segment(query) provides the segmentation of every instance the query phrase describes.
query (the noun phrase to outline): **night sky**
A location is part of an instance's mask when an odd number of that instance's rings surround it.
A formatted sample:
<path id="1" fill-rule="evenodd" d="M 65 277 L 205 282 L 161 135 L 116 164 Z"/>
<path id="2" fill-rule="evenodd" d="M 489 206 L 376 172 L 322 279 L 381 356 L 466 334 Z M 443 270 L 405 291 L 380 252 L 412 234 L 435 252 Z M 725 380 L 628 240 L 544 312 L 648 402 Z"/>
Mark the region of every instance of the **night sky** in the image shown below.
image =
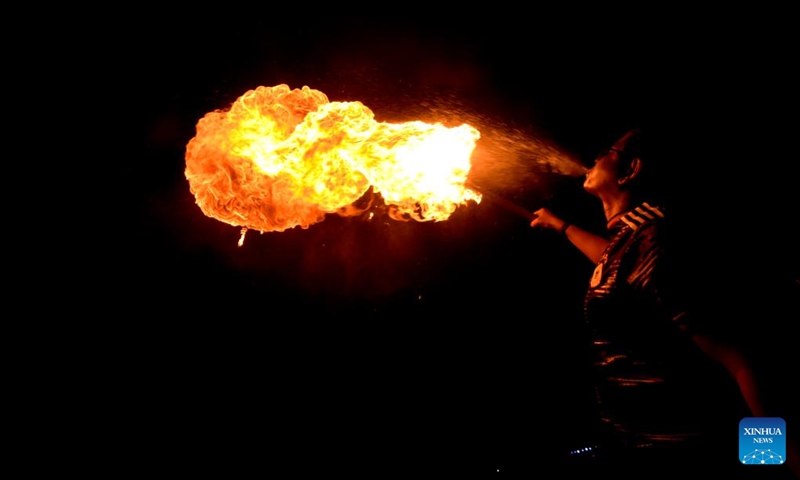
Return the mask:
<path id="1" fill-rule="evenodd" d="M 595 154 L 633 126 L 651 133 L 651 148 L 675 161 L 677 173 L 664 179 L 673 185 L 675 211 L 685 213 L 698 247 L 697 262 L 716 274 L 709 283 L 727 299 L 719 314 L 738 314 L 736 322 L 782 331 L 786 305 L 797 306 L 797 255 L 789 246 L 796 244 L 793 175 L 774 175 L 763 156 L 798 161 L 772 142 L 746 141 L 782 131 L 766 113 L 781 103 L 784 67 L 776 67 L 777 85 L 751 73 L 776 64 L 744 47 L 752 43 L 738 32 L 722 32 L 714 41 L 699 43 L 704 27 L 690 22 L 679 31 L 656 29 L 651 19 L 580 21 L 571 15 L 535 10 L 520 15 L 435 19 L 422 15 L 413 21 L 363 16 L 279 16 L 247 11 L 150 20 L 142 32 L 142 76 L 143 150 L 140 158 L 123 166 L 120 201 L 133 220 L 111 264 L 129 287 L 108 294 L 128 315 L 123 331 L 137 346 L 129 362 L 133 423 L 150 437 L 141 454 L 166 461 L 174 473 L 251 467 L 261 472 L 330 473 L 379 477 L 391 473 L 469 473 L 482 477 L 531 473 L 580 441 L 590 417 L 586 338 L 580 310 L 583 292 L 593 265 L 555 233 L 529 229 L 527 220 L 491 200 L 462 207 L 445 222 L 401 222 L 379 215 L 374 218 L 328 216 L 321 224 L 279 232 L 249 232 L 239 248 L 240 229 L 205 216 L 197 206 L 184 176 L 186 146 L 200 117 L 213 110 L 224 109 L 251 88 L 284 84 L 321 90 L 332 101 L 361 101 L 385 123 L 418 120 L 472 125 L 481 131 L 473 177 L 482 187 L 531 211 L 546 205 L 571 222 L 603 232 L 602 206 L 582 190 L 582 178 L 536 161 L 535 151 L 547 144 L 563 153 L 564 165 L 589 164 Z M 763 43 L 780 43 L 779 32 Z"/>

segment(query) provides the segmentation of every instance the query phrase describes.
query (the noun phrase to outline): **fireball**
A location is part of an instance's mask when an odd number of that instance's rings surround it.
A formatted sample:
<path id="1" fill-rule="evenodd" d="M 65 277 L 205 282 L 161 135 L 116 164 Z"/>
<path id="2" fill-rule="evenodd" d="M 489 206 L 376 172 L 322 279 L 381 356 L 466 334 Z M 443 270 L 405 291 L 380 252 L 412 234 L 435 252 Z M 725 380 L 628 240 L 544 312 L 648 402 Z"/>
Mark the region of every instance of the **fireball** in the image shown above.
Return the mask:
<path id="1" fill-rule="evenodd" d="M 453 127 L 416 121 L 401 123 L 376 122 L 373 112 L 359 101 L 331 102 L 324 93 L 307 87 L 292 89 L 283 84 L 272 87 L 259 87 L 240 96 L 229 109 L 210 112 L 198 121 L 195 136 L 187 143 L 185 175 L 197 204 L 206 216 L 238 227 L 266 232 L 282 231 L 296 227 L 306 228 L 323 220 L 328 214 L 351 215 L 372 207 L 358 207 L 359 201 L 369 193 L 379 196 L 391 217 L 396 220 L 439 221 L 448 219 L 460 205 L 481 201 L 481 195 L 465 186 L 471 166 L 471 155 L 480 136 L 478 130 L 467 124 Z"/>

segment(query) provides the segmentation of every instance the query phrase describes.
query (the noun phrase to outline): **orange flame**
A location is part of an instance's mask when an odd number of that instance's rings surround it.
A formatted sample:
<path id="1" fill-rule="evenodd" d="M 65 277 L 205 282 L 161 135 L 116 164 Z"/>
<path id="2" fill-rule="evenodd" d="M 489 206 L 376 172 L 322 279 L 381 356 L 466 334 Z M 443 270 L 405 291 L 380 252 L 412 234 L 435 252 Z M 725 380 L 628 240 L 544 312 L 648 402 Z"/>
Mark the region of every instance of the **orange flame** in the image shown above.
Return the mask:
<path id="1" fill-rule="evenodd" d="M 227 111 L 219 110 L 206 114 L 196 125 L 196 135 L 187 145 L 185 175 L 198 205 L 206 215 L 232 225 L 264 232 L 281 231 L 298 226 L 304 228 L 321 221 L 330 213 L 348 215 L 365 210 L 354 206 L 372 187 L 388 206 L 390 216 L 396 220 L 438 221 L 448 219 L 458 206 L 471 201 L 480 202 L 480 194 L 465 187 L 472 152 L 480 135 L 476 129 L 466 124 L 453 128 L 418 121 L 395 124 L 376 122 L 372 111 L 360 102 L 330 102 L 324 93 L 307 87 L 292 90 L 283 84 L 272 87 L 259 87 L 240 96 Z"/>

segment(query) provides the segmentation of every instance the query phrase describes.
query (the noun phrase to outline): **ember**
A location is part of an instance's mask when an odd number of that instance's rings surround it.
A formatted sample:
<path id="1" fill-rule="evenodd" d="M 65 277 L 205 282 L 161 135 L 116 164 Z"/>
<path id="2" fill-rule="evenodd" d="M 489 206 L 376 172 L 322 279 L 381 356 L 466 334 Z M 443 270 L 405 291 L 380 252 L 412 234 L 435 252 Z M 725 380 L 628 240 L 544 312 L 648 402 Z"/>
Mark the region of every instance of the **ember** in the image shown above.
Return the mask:
<path id="1" fill-rule="evenodd" d="M 327 214 L 352 215 L 363 213 L 376 203 L 362 200 L 368 196 L 379 197 L 392 219 L 399 220 L 434 221 L 446 220 L 459 206 L 471 201 L 480 202 L 481 195 L 465 186 L 471 166 L 470 158 L 480 134 L 474 127 L 464 124 L 453 128 L 417 121 L 393 124 L 374 121 L 374 113 L 360 102 L 330 102 L 324 93 L 307 87 L 292 89 L 284 84 L 271 87 L 260 87 L 242 94 L 229 109 L 207 113 L 197 124 L 195 137 L 187 144 L 185 174 L 197 204 L 207 216 L 235 226 L 264 232 L 281 231 L 295 227 L 306 228 L 323 220 Z"/>

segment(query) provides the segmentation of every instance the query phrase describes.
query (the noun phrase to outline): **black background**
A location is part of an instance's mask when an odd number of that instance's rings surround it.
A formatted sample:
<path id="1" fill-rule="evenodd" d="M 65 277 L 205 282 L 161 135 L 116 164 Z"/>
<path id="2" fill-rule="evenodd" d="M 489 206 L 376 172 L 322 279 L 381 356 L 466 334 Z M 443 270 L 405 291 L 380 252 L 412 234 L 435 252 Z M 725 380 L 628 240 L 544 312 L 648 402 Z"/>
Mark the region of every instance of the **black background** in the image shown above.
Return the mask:
<path id="1" fill-rule="evenodd" d="M 592 265 L 556 233 L 529 229 L 527 220 L 491 201 L 459 209 L 448 221 L 427 223 L 331 216 L 310 228 L 268 233 L 249 232 L 239 248 L 239 229 L 206 217 L 195 204 L 183 174 L 185 147 L 204 113 L 227 107 L 250 88 L 283 84 L 320 90 L 332 101 L 362 101 L 380 121 L 422 120 L 472 124 L 482 132 L 475 173 L 483 187 L 531 211 L 545 204 L 570 221 L 602 232 L 602 207 L 583 192 L 579 176 L 553 174 L 525 155 L 533 146 L 552 144 L 573 161 L 585 163 L 629 128 L 639 126 L 650 134 L 650 147 L 676 165 L 669 181 L 676 211 L 686 214 L 688 238 L 696 239 L 696 264 L 709 271 L 708 295 L 723 299 L 718 312 L 740 333 L 747 325 L 775 333 L 787 332 L 785 309 L 797 306 L 795 156 L 775 140 L 795 135 L 779 118 L 792 102 L 784 42 L 788 33 L 776 27 L 757 40 L 748 30 L 675 11 L 649 17 L 636 12 L 615 15 L 542 9 L 444 17 L 426 14 L 332 15 L 307 8 L 288 13 L 232 8 L 144 18 L 135 37 L 138 109 L 143 113 L 143 151 L 123 166 L 115 202 L 127 215 L 103 266 L 117 282 L 104 295 L 124 316 L 109 333 L 132 347 L 125 359 L 123 392 L 135 456 L 165 461 L 176 472 L 252 467 L 264 472 L 306 472 L 377 476 L 400 472 L 470 473 L 478 476 L 526 474 L 544 467 L 582 439 L 589 418 L 590 392 L 580 302 Z M 779 380 L 785 369 L 770 358 Z M 775 21 L 771 14 L 750 21 Z M 786 351 L 782 342 L 767 350 Z"/>

